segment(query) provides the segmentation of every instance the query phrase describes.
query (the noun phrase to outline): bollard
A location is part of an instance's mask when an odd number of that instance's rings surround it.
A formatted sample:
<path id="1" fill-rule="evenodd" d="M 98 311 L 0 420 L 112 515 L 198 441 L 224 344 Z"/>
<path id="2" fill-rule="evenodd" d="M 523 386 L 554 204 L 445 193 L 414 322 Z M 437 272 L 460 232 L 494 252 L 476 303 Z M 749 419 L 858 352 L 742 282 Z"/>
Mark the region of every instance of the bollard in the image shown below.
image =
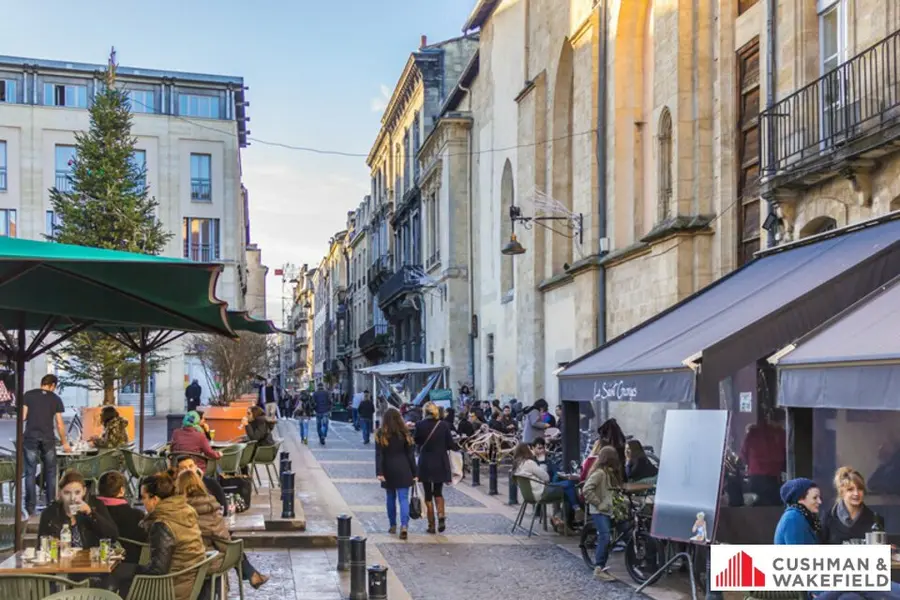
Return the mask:
<path id="1" fill-rule="evenodd" d="M 366 581 L 367 572 L 366 569 L 366 538 L 357 536 L 350 539 L 350 558 L 349 562 L 350 576 L 350 600 L 367 600 Z"/>
<path id="2" fill-rule="evenodd" d="M 294 506 L 294 490 L 295 476 L 293 472 L 287 471 L 281 474 L 282 498 L 282 503 L 283 507 L 281 519 L 292 519 L 295 517 Z"/>
<path id="3" fill-rule="evenodd" d="M 387 600 L 387 567 L 380 565 L 373 565 L 368 568 L 368 592 L 369 600 Z"/>
<path id="4" fill-rule="evenodd" d="M 476 456 L 472 456 L 472 487 L 480 486 L 480 458 Z"/>
<path id="5" fill-rule="evenodd" d="M 346 571 L 349 569 L 348 562 L 350 546 L 351 526 L 352 517 L 345 514 L 337 516 L 337 548 L 338 552 L 337 565 L 337 571 Z"/>
<path id="6" fill-rule="evenodd" d="M 282 461 L 286 460 L 290 458 L 290 452 L 286 451 L 281 451 L 280 454 L 280 460 Z"/>
<path id="7" fill-rule="evenodd" d="M 498 486 L 498 466 L 496 462 L 491 462 L 489 466 L 489 495 L 499 495 Z"/>
<path id="8" fill-rule="evenodd" d="M 509 474 L 508 483 L 508 505 L 518 505 L 518 489 L 512 469 Z"/>
<path id="9" fill-rule="evenodd" d="M 279 476 L 285 472 L 292 470 L 292 463 L 290 459 L 286 458 L 282 458 L 280 462 L 279 471 Z"/>

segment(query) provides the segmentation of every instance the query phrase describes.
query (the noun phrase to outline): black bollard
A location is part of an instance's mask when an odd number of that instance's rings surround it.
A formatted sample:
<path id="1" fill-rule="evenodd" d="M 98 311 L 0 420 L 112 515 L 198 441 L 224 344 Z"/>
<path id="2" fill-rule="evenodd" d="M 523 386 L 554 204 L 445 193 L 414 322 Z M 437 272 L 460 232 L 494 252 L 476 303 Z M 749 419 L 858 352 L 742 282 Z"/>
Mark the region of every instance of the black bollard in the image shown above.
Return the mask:
<path id="1" fill-rule="evenodd" d="M 518 505 L 518 489 L 512 469 L 509 474 L 508 483 L 508 505 Z"/>
<path id="2" fill-rule="evenodd" d="M 279 476 L 285 472 L 292 470 L 292 461 L 288 458 L 282 458 L 280 462 L 279 471 Z"/>
<path id="3" fill-rule="evenodd" d="M 351 526 L 352 517 L 345 514 L 337 516 L 337 548 L 338 552 L 337 565 L 337 571 L 347 571 L 349 567 L 348 563 L 350 546 Z"/>
<path id="4" fill-rule="evenodd" d="M 498 486 L 498 466 L 496 462 L 491 462 L 489 466 L 489 495 L 499 495 Z"/>
<path id="5" fill-rule="evenodd" d="M 290 458 L 290 452 L 286 451 L 281 451 L 279 456 L 281 461 L 285 460 Z"/>
<path id="6" fill-rule="evenodd" d="M 388 595 L 387 588 L 387 567 L 380 565 L 373 565 L 368 568 L 368 592 L 369 600 L 387 600 Z"/>
<path id="7" fill-rule="evenodd" d="M 349 562 L 350 574 L 350 600 L 367 600 L 366 581 L 367 574 L 366 567 L 366 538 L 357 536 L 350 539 L 350 558 Z"/>
<path id="8" fill-rule="evenodd" d="M 472 456 L 472 487 L 480 486 L 480 458 L 476 456 Z"/>
<path id="9" fill-rule="evenodd" d="M 292 519 L 295 517 L 294 504 L 294 492 L 295 474 L 290 471 L 286 471 L 281 474 L 282 500 L 283 507 L 281 519 Z"/>

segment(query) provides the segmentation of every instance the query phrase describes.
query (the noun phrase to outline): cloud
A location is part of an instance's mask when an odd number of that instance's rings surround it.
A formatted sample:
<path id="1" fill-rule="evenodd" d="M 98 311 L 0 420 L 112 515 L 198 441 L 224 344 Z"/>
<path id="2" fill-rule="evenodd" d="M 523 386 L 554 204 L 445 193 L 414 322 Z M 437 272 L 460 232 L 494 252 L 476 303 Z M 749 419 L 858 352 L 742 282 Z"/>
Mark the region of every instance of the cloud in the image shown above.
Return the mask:
<path id="1" fill-rule="evenodd" d="M 384 84 L 380 84 L 380 95 L 373 98 L 372 99 L 370 104 L 372 112 L 383 112 L 390 101 L 392 93 L 390 87 Z"/>

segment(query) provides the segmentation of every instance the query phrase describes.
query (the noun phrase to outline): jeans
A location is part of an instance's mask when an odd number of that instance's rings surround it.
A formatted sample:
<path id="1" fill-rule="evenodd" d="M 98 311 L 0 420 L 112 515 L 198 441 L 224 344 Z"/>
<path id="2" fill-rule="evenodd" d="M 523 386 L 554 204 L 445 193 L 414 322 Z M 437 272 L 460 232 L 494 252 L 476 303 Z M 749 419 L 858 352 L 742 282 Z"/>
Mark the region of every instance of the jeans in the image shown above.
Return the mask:
<path id="1" fill-rule="evenodd" d="M 25 509 L 30 514 L 35 511 L 36 503 L 36 476 L 38 460 L 41 464 L 47 498 L 48 503 L 55 501 L 57 480 L 57 461 L 55 439 L 51 441 L 39 441 L 25 440 L 24 447 L 25 491 Z"/>
<path id="2" fill-rule="evenodd" d="M 609 516 L 602 514 L 591 514 L 596 530 L 596 541 L 595 562 L 597 567 L 605 567 L 607 562 L 609 550 L 608 546 L 611 540 L 612 522 Z"/>
<path id="3" fill-rule="evenodd" d="M 358 410 L 356 407 L 351 407 L 351 421 L 355 429 L 358 430 L 360 429 L 360 420 Z"/>
<path id="4" fill-rule="evenodd" d="M 576 481 L 571 480 L 561 479 L 557 476 L 553 476 L 553 483 L 561 487 L 563 491 L 568 504 L 573 511 L 581 506 L 578 501 Z"/>
<path id="5" fill-rule="evenodd" d="M 363 442 L 367 445 L 370 441 L 370 437 L 372 429 L 372 420 L 367 418 L 360 418 L 359 423 L 362 433 Z"/>
<path id="6" fill-rule="evenodd" d="M 396 527 L 397 518 L 396 503 L 399 499 L 400 509 L 400 524 L 401 528 L 407 528 L 409 523 L 409 488 L 401 488 L 399 489 L 386 489 L 386 505 L 388 518 L 390 527 Z"/>
<path id="7" fill-rule="evenodd" d="M 309 418 L 304 416 L 300 418 L 299 425 L 299 429 L 302 441 L 306 441 L 308 439 L 309 427 Z"/>
<path id="8" fill-rule="evenodd" d="M 317 431 L 320 441 L 324 442 L 327 437 L 328 433 L 328 429 L 329 419 L 328 414 L 324 413 L 317 413 L 316 418 L 317 427 Z"/>

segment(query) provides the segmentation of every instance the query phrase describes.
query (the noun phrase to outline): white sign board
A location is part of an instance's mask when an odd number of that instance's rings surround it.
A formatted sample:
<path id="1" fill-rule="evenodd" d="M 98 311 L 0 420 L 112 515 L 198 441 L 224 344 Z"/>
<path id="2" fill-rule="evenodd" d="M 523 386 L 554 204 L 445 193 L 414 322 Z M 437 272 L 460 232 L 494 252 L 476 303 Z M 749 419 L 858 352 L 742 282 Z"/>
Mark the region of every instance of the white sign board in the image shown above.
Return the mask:
<path id="1" fill-rule="evenodd" d="M 752 413 L 752 392 L 740 392 L 740 413 Z"/>

